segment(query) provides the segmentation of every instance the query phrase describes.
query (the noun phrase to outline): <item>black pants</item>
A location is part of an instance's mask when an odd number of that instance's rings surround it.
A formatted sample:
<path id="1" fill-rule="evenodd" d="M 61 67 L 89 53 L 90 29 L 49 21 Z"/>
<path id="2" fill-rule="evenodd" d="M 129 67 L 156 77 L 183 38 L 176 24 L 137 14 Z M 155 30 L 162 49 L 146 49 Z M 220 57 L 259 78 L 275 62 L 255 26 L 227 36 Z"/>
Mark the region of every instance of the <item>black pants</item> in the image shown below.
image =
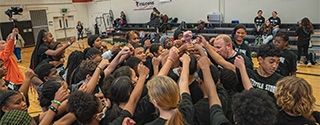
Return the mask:
<path id="1" fill-rule="evenodd" d="M 309 44 L 304 44 L 306 45 L 299 46 L 298 44 L 297 48 L 298 46 L 298 59 L 297 57 L 298 61 L 299 61 L 302 55 L 306 56 L 308 62 L 309 60 L 310 62 L 310 57 L 308 53 Z"/>

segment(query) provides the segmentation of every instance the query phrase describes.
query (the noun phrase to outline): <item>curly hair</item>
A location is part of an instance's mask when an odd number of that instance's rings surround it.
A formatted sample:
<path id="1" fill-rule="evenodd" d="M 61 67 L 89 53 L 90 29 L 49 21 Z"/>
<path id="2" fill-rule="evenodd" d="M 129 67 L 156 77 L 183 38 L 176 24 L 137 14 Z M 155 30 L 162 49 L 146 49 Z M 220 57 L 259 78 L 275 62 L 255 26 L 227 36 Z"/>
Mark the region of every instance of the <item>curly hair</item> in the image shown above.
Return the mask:
<path id="1" fill-rule="evenodd" d="M 43 88 L 42 86 L 41 92 L 39 96 L 39 102 L 41 107 L 47 107 L 51 105 L 51 100 L 53 100 L 55 96 L 55 94 L 61 86 L 61 79 L 53 79 L 55 80 L 50 80 L 46 82 L 43 83 Z"/>
<path id="2" fill-rule="evenodd" d="M 313 111 L 313 104 L 314 104 L 316 100 L 314 96 L 313 95 L 312 87 L 311 86 L 307 81 L 302 78 L 297 77 L 293 76 L 287 76 L 289 77 L 285 77 L 277 82 L 276 85 L 277 89 L 274 95 L 276 99 L 278 104 L 282 110 L 295 114 L 304 114 L 309 113 L 312 109 Z"/>
<path id="3" fill-rule="evenodd" d="M 211 76 L 212 78 L 215 83 L 216 85 L 219 80 L 220 78 L 220 73 L 217 67 L 213 65 L 210 65 L 209 70 L 210 68 Z M 201 69 L 198 73 L 199 78 L 202 80 L 204 80 L 204 75 Z"/>
<path id="4" fill-rule="evenodd" d="M 99 113 L 99 99 L 92 94 L 88 93 L 85 93 L 81 91 L 76 91 L 70 95 L 68 100 L 67 107 L 69 112 L 74 113 L 78 121 L 82 123 L 83 124 L 87 124 L 91 122 L 94 115 L 98 113 Z"/>
<path id="5" fill-rule="evenodd" d="M 135 36 L 133 35 L 135 35 L 139 36 L 139 32 L 135 30 L 130 30 L 132 31 L 127 32 L 125 38 L 126 36 L 126 40 L 129 41 L 130 39 L 131 38 Z"/>
<path id="6" fill-rule="evenodd" d="M 220 70 L 220 81 L 225 89 L 227 90 L 231 90 L 231 89 L 235 88 L 238 83 L 238 78 L 235 72 L 231 70 L 224 68 Z"/>
<path id="7" fill-rule="evenodd" d="M 289 40 L 289 37 L 286 32 L 282 31 L 278 31 L 280 32 L 276 33 L 275 37 L 280 37 L 281 38 L 286 42 L 290 41 Z"/>
<path id="8" fill-rule="evenodd" d="M 243 92 L 239 93 L 236 94 L 233 98 L 232 108 L 235 116 L 236 122 L 241 125 L 250 125 L 248 124 L 257 125 L 273 125 L 276 121 L 276 116 L 278 112 L 278 111 L 274 102 L 272 98 L 267 94 L 260 90 L 252 89 L 248 90 L 244 90 Z"/>
<path id="9" fill-rule="evenodd" d="M 101 53 L 98 49 L 94 48 L 90 47 L 92 48 L 86 48 L 84 51 L 84 60 L 88 59 L 92 60 L 98 56 L 101 56 Z"/>
<path id="10" fill-rule="evenodd" d="M 90 60 L 84 60 L 80 63 L 79 67 L 79 71 L 77 72 L 76 73 L 77 80 L 78 78 L 80 81 L 85 79 L 88 74 L 91 76 L 92 76 L 95 70 L 98 65 L 98 64 Z"/>
<path id="11" fill-rule="evenodd" d="M 257 54 L 257 57 L 259 57 L 259 56 L 263 58 L 263 59 L 267 57 L 272 57 L 277 56 L 275 57 L 280 57 L 282 54 L 283 53 L 281 49 L 269 44 L 264 44 L 266 45 L 261 45 L 259 48 L 259 50 Z"/>

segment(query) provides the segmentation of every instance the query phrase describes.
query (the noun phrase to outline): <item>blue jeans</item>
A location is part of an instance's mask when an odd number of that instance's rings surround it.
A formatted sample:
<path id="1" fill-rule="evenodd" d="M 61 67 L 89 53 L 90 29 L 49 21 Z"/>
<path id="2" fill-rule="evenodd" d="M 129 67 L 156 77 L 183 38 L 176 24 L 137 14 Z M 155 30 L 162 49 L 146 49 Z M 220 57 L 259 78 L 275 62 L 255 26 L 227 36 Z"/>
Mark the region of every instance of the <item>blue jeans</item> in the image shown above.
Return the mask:
<path id="1" fill-rule="evenodd" d="M 16 48 L 15 46 L 14 51 L 14 53 L 19 61 L 20 59 L 21 61 L 21 48 Z"/>
<path id="2" fill-rule="evenodd" d="M 277 35 L 275 34 L 281 29 L 278 28 L 274 28 L 272 32 L 273 36 Z"/>
<path id="3" fill-rule="evenodd" d="M 78 33 L 78 40 L 81 38 L 82 40 L 83 38 L 83 33 Z M 80 36 L 81 36 L 81 37 L 80 37 Z"/>

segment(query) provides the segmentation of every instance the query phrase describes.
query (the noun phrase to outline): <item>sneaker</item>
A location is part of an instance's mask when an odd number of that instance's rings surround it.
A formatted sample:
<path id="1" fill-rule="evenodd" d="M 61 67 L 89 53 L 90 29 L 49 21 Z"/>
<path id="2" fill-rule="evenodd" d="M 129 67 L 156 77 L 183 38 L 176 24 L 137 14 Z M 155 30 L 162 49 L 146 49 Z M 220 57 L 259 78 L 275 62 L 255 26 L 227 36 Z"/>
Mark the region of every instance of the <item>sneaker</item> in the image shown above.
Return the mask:
<path id="1" fill-rule="evenodd" d="M 297 66 L 300 66 L 300 62 L 297 62 Z"/>
<path id="2" fill-rule="evenodd" d="M 19 63 L 23 62 L 22 61 L 21 59 L 16 61 Z"/>
<path id="3" fill-rule="evenodd" d="M 311 65 L 310 61 L 309 63 L 308 61 L 307 66 L 310 67 Z"/>

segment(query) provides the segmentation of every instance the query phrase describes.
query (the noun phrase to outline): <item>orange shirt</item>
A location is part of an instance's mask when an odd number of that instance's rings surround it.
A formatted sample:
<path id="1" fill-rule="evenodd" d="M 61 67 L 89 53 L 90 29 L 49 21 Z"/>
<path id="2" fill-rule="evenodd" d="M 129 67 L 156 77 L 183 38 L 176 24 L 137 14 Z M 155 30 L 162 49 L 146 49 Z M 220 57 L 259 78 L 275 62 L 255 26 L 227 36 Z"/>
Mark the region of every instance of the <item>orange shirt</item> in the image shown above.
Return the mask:
<path id="1" fill-rule="evenodd" d="M 9 81 L 17 85 L 21 85 L 24 79 L 23 73 L 20 70 L 18 66 L 18 64 L 14 58 L 13 58 L 12 54 L 14 50 L 14 39 L 10 38 L 10 39 L 7 44 L 6 48 L 2 51 L 0 53 L 0 57 L 3 61 L 4 59 L 4 65 L 5 65 L 7 70 L 7 74 L 4 78 Z"/>

